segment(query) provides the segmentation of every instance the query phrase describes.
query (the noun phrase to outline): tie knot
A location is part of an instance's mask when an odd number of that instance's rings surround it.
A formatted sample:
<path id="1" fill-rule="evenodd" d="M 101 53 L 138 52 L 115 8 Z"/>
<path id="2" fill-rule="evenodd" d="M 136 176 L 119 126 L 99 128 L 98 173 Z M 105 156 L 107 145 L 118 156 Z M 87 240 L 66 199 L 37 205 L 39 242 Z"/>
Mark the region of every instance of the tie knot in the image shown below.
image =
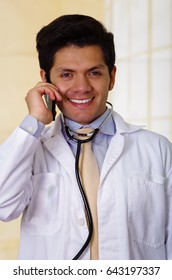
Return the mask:
<path id="1" fill-rule="evenodd" d="M 82 128 L 80 129 L 79 129 L 76 131 L 78 135 L 77 136 L 78 139 L 83 140 L 87 139 L 92 136 L 92 135 L 94 131 L 94 129 L 90 128 Z"/>

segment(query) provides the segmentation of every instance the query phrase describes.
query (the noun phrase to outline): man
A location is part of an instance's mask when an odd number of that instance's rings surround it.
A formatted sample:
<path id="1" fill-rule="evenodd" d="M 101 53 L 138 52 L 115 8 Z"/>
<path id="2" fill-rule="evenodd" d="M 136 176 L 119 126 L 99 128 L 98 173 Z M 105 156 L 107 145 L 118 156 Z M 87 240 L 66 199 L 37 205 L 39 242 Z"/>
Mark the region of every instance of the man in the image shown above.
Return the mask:
<path id="1" fill-rule="evenodd" d="M 0 220 L 9 221 L 16 218 L 23 212 L 21 227 L 21 238 L 19 252 L 19 259 L 74 259 L 87 240 L 89 223 L 82 198 L 75 175 L 75 157 L 77 153 L 77 140 L 73 140 L 73 131 L 76 135 L 79 128 L 88 127 L 95 129 L 101 127 L 91 143 L 99 167 L 99 184 L 91 213 L 93 217 L 93 233 L 90 244 L 79 254 L 79 259 L 172 259 L 172 146 L 166 138 L 145 130 L 140 127 L 128 124 L 114 111 L 113 115 L 106 104 L 108 93 L 114 87 L 116 68 L 113 35 L 106 30 L 100 22 L 88 16 L 80 15 L 69 15 L 60 17 L 40 30 L 37 36 L 37 48 L 39 56 L 41 82 L 28 92 L 26 98 L 29 114 L 21 124 L 0 148 Z M 51 124 L 53 117 L 52 113 L 46 106 L 43 97 L 44 95 L 56 103 L 62 114 L 57 117 L 50 127 L 43 128 L 47 124 Z M 87 202 L 91 204 L 92 192 Z M 71 130 L 66 131 L 65 125 Z M 97 240 L 92 242 L 95 235 Z"/>

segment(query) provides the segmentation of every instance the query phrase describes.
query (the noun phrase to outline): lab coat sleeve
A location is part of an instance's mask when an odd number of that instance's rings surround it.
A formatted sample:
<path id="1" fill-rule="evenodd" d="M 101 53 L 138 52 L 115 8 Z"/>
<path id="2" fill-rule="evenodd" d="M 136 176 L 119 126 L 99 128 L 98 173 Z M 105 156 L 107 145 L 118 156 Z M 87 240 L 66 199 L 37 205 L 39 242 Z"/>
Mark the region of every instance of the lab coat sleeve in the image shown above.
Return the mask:
<path id="1" fill-rule="evenodd" d="M 167 180 L 167 211 L 166 215 L 167 219 L 166 234 L 167 238 L 166 243 L 166 258 L 172 260 L 172 166 L 171 168 L 168 175 Z"/>
<path id="2" fill-rule="evenodd" d="M 162 164 L 164 168 L 165 175 L 166 181 L 165 186 L 166 202 L 165 200 L 166 210 L 166 217 L 165 215 L 166 222 L 165 232 L 166 231 L 165 237 L 166 235 L 165 241 L 166 259 L 172 259 L 172 143 L 170 142 L 169 142 L 165 137 L 161 139 L 164 140 L 160 143 L 162 144 L 161 148 Z"/>
<path id="3" fill-rule="evenodd" d="M 39 140 L 32 136 L 28 133 L 18 127 L 4 143 L 0 147 L 0 220 L 7 221 L 12 220 L 18 217 L 29 203 L 30 199 L 32 195 L 32 168 L 34 156 L 36 150 L 39 144 Z"/>

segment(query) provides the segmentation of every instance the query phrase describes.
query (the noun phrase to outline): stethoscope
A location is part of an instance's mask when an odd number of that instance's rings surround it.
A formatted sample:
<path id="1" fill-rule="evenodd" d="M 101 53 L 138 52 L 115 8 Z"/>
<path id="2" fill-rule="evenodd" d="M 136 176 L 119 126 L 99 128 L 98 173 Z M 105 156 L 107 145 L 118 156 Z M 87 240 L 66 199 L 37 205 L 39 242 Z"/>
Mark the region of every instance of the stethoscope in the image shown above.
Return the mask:
<path id="1" fill-rule="evenodd" d="M 78 135 L 81 135 L 69 128 L 69 127 L 66 123 L 65 118 L 63 114 L 61 114 L 62 122 L 64 126 L 66 133 L 69 138 L 77 143 L 77 148 L 75 162 L 75 172 L 76 178 L 81 195 L 84 203 L 85 211 L 87 216 L 89 233 L 87 238 L 84 244 L 79 251 L 72 260 L 77 260 L 83 253 L 85 251 L 91 240 L 93 232 L 93 224 L 92 215 L 90 209 L 89 203 L 88 201 L 85 193 L 83 187 L 79 171 L 79 162 L 81 147 L 82 144 L 93 140 L 93 139 L 101 129 L 110 117 L 112 115 L 113 109 L 113 105 L 109 102 L 106 103 L 111 107 L 109 109 L 109 113 L 103 121 L 98 128 L 94 129 L 92 133 L 86 134 L 83 135 L 89 138 L 82 140 L 77 138 Z"/>

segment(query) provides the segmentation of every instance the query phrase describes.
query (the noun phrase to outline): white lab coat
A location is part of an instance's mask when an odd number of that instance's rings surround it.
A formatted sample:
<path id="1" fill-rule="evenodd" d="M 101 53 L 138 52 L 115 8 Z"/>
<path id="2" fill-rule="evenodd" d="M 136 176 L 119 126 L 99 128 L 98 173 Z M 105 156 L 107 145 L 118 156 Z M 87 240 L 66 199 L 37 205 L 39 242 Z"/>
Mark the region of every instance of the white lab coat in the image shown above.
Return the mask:
<path id="1" fill-rule="evenodd" d="M 99 251 L 99 259 L 172 259 L 172 146 L 166 138 L 145 130 L 137 126 L 126 124 L 118 114 L 114 114 L 117 131 L 110 144 L 102 167 L 97 201 L 98 209 Z M 86 239 L 88 234 L 87 224 L 85 219 L 83 203 L 75 178 L 75 158 L 61 132 L 61 126 L 59 116 L 50 129 L 46 129 L 41 139 L 37 139 L 18 127 L 10 137 L 0 148 L 0 220 L 9 221 L 16 218 L 23 212 L 21 227 L 21 238 L 19 252 L 19 259 L 72 259 L 82 246 Z M 89 259 L 89 247 L 80 259 Z"/>

